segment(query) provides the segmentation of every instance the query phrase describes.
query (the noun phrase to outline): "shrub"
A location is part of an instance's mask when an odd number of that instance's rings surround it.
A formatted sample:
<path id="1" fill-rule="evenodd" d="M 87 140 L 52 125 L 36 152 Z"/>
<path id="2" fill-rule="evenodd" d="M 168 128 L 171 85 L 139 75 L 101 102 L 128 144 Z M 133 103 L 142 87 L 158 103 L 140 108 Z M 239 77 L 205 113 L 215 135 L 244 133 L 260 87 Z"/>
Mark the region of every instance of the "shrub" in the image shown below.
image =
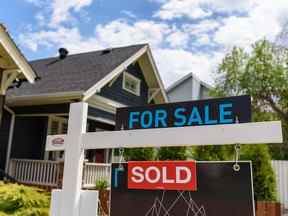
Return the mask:
<path id="1" fill-rule="evenodd" d="M 161 160 L 186 160 L 188 155 L 186 147 L 161 147 L 159 151 L 158 152 L 158 159 Z"/>
<path id="2" fill-rule="evenodd" d="M 109 184 L 107 180 L 105 179 L 98 179 L 96 182 L 96 190 L 103 191 L 103 190 L 107 190 L 109 186 Z"/>
<path id="3" fill-rule="evenodd" d="M 7 216 L 11 215 L 16 216 L 48 216 L 49 214 L 50 198 L 50 194 L 44 191 L 37 188 L 31 187 L 15 184 L 5 184 L 2 182 L 0 182 L 0 216 Z"/>
<path id="4" fill-rule="evenodd" d="M 274 173 L 271 164 L 271 160 L 268 147 L 267 145 L 249 145 L 243 147 L 241 150 L 241 160 L 252 160 L 253 171 L 254 191 L 255 199 L 259 201 L 276 201 L 277 197 L 276 188 L 276 183 Z"/>
<path id="5" fill-rule="evenodd" d="M 126 161 L 145 161 L 154 160 L 155 158 L 155 150 L 152 148 L 136 148 L 132 149 L 125 149 L 124 154 L 124 156 Z"/>

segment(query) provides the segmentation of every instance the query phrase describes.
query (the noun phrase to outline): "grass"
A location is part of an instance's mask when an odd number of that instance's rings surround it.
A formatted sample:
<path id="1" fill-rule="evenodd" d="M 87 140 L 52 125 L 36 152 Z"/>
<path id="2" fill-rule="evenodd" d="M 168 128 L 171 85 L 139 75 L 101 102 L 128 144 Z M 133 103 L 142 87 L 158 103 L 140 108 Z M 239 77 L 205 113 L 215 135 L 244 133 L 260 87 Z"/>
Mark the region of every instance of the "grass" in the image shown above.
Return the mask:
<path id="1" fill-rule="evenodd" d="M 50 197 L 50 193 L 40 189 L 33 187 L 20 185 L 16 184 L 7 183 L 0 182 L 0 216 L 49 216 Z"/>

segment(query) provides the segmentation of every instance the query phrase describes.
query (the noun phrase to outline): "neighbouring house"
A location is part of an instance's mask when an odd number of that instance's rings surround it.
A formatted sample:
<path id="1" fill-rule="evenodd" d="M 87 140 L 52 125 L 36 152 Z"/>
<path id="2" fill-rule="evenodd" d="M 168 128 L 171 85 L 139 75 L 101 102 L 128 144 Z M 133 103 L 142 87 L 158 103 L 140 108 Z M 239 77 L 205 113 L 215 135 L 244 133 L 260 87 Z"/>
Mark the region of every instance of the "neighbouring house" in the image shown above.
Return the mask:
<path id="1" fill-rule="evenodd" d="M 209 98 L 209 90 L 212 89 L 212 86 L 200 80 L 195 74 L 191 73 L 189 73 L 169 86 L 166 91 L 167 93 L 169 102 L 175 102 L 186 101 L 202 99 Z"/>
<path id="2" fill-rule="evenodd" d="M 11 37 L 8 32 L 4 25 L 0 23 L 0 87 L 0 125 L 2 122 L 2 126 L 0 132 L 0 169 L 4 169 L 7 162 L 7 152 L 11 151 L 8 147 L 9 139 L 9 131 L 11 131 L 13 123 L 12 117 L 10 113 L 12 111 L 5 105 L 5 98 L 8 90 L 12 88 L 20 87 L 23 82 L 29 82 L 25 84 L 28 86 L 33 83 L 37 80 L 37 75 L 36 73 L 27 61 L 24 56 Z"/>
<path id="3" fill-rule="evenodd" d="M 69 55 L 67 50 L 63 48 L 59 49 L 59 56 L 55 57 L 31 61 L 30 64 L 40 78 L 34 85 L 23 83 L 20 89 L 10 89 L 7 93 L 3 124 L 0 129 L 1 147 L 7 151 L 1 153 L 0 167 L 7 170 L 9 161 L 17 159 L 50 160 L 55 161 L 63 159 L 63 152 L 45 152 L 46 135 L 65 134 L 67 130 L 70 103 L 81 101 L 87 102 L 89 106 L 88 113 L 87 131 L 92 132 L 106 130 L 114 130 L 115 124 L 115 115 L 117 107 L 164 103 L 168 101 L 165 91 L 150 50 L 149 45 L 144 44 L 124 47 L 114 48 L 91 52 Z M 91 162 L 108 163 L 112 161 L 113 150 L 104 149 L 100 150 L 87 150 L 86 159 Z"/>

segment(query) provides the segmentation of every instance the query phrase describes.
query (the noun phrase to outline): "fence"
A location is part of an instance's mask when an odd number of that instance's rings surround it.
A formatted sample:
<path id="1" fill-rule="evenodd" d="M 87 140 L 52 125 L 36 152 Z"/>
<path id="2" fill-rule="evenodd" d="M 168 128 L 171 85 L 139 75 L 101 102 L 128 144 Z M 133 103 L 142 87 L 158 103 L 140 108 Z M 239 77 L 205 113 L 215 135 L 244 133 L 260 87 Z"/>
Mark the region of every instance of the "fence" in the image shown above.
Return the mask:
<path id="1" fill-rule="evenodd" d="M 274 160 L 273 162 L 272 160 L 272 166 L 274 170 L 276 176 L 277 186 L 277 190 L 279 195 L 279 199 L 281 203 L 286 210 L 287 212 L 288 208 L 288 161 L 283 161 L 279 160 L 279 161 Z"/>

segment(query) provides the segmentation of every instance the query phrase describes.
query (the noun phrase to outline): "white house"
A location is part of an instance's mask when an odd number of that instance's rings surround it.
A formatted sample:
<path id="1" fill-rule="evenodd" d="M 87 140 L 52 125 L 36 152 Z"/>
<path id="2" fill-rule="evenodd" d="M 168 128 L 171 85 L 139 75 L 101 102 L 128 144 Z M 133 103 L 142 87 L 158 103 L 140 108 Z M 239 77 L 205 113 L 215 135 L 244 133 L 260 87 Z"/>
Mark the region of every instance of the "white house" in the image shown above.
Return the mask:
<path id="1" fill-rule="evenodd" d="M 208 84 L 200 80 L 195 74 L 191 73 L 188 74 L 172 84 L 172 85 L 168 87 L 166 91 L 167 93 L 169 102 L 176 102 L 192 100 L 202 99 L 209 98 L 209 90 L 213 87 Z"/>

